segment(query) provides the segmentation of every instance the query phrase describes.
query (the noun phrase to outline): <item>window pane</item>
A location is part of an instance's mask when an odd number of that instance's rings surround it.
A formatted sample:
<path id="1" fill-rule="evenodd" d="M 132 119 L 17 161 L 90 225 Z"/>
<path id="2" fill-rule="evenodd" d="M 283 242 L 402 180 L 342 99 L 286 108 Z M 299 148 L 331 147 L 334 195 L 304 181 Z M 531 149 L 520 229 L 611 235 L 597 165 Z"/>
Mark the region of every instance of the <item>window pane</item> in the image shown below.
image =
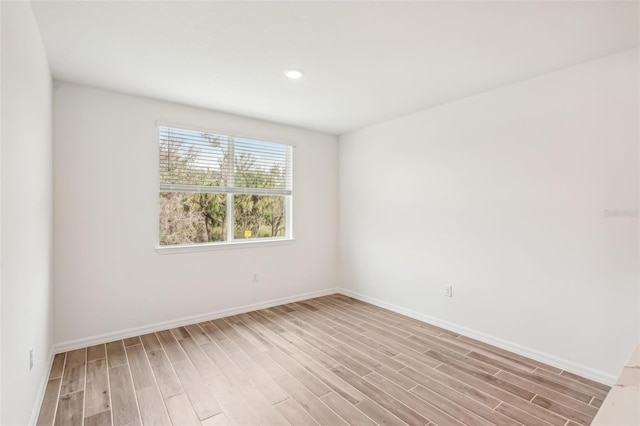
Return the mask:
<path id="1" fill-rule="evenodd" d="M 236 194 L 234 197 L 234 212 L 235 216 L 234 237 L 237 239 L 281 237 L 285 236 L 285 196 L 279 196 L 250 195 L 242 194 Z"/>
<path id="2" fill-rule="evenodd" d="M 227 182 L 228 168 L 228 148 L 229 140 L 227 136 L 203 133 L 200 132 L 160 127 L 160 179 L 162 184 L 172 184 L 210 186 L 225 186 Z"/>
<path id="3" fill-rule="evenodd" d="M 160 192 L 160 245 L 171 245 L 201 243 L 213 242 L 226 240 L 226 194 L 167 192 Z"/>
<path id="4" fill-rule="evenodd" d="M 234 138 L 234 162 L 235 186 L 239 187 L 250 188 L 289 189 L 291 185 L 288 181 L 287 166 L 290 154 L 290 147 L 283 145 L 244 139 Z"/>

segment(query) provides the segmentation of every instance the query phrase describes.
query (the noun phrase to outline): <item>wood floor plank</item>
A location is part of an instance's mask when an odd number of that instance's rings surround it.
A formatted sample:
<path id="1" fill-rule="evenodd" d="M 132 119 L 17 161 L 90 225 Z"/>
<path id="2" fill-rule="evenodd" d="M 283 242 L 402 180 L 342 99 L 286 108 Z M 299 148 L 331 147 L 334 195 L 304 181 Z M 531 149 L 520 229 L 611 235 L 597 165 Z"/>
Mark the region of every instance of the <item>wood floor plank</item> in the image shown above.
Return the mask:
<path id="1" fill-rule="evenodd" d="M 228 335 L 229 331 L 233 331 L 237 337 L 233 338 L 229 337 L 234 342 L 243 338 L 247 340 L 255 346 L 261 351 L 265 351 L 270 349 L 274 346 L 262 336 L 249 327 L 242 321 L 237 319 L 233 321 L 225 319 L 230 322 L 222 321 L 222 323 L 226 323 L 229 329 L 224 332 Z"/>
<path id="2" fill-rule="evenodd" d="M 228 355 L 234 354 L 235 353 L 242 352 L 242 351 L 237 344 L 229 339 L 223 339 L 215 343 Z"/>
<path id="3" fill-rule="evenodd" d="M 456 339 L 473 344 L 488 351 L 493 354 L 497 354 L 516 361 L 520 361 L 528 365 L 531 365 L 552 373 L 559 374 L 562 370 L 534 360 L 522 356 L 502 349 L 463 335 L 458 335 Z"/>
<path id="4" fill-rule="evenodd" d="M 341 333 L 337 333 L 332 336 L 340 341 L 346 346 L 357 350 L 381 364 L 385 365 L 390 368 L 397 371 L 402 369 L 406 366 L 389 356 L 351 337 Z"/>
<path id="5" fill-rule="evenodd" d="M 350 425 L 375 425 L 377 424 L 362 412 L 335 392 L 330 392 L 320 397 L 323 402 Z"/>
<path id="6" fill-rule="evenodd" d="M 275 407 L 287 420 L 291 425 L 318 425 L 318 422 L 315 421 L 304 408 L 293 399 L 290 398 L 275 405 Z"/>
<path id="7" fill-rule="evenodd" d="M 501 401 L 499 399 L 480 391 L 474 387 L 445 374 L 437 370 L 432 369 L 417 371 L 410 367 L 400 371 L 401 374 L 405 374 L 423 386 L 436 392 L 452 400 L 456 400 L 458 394 L 470 399 L 487 407 L 493 410 Z"/>
<path id="8" fill-rule="evenodd" d="M 165 402 L 167 410 L 173 425 L 190 426 L 200 426 L 200 421 L 194 409 L 185 393 L 182 393 L 166 399 Z"/>
<path id="9" fill-rule="evenodd" d="M 331 321 L 318 316 L 319 315 L 310 314 L 307 312 L 298 310 L 292 316 L 298 319 L 303 327 L 307 324 L 314 329 L 326 335 L 327 336 L 331 336 L 336 333 L 336 330 L 332 327 L 338 323 L 332 323 Z"/>
<path id="10" fill-rule="evenodd" d="M 188 337 L 179 341 L 179 343 L 197 370 L 201 377 L 207 377 L 213 375 L 218 374 L 219 370 L 216 365 L 199 344 L 192 338 Z M 210 341 L 209 341 L 210 346 L 216 344 Z"/>
<path id="11" fill-rule="evenodd" d="M 111 394 L 111 398 L 113 422 L 113 426 L 140 425 L 140 420 L 136 398 L 132 380 L 128 365 L 127 364 L 109 368 L 109 373 L 110 385 L 112 390 Z"/>
<path id="12" fill-rule="evenodd" d="M 270 344 L 289 354 L 296 352 L 296 349 L 285 340 L 281 339 L 279 335 L 273 332 L 268 328 L 264 326 L 261 322 L 254 320 L 253 317 L 246 314 L 238 316 L 245 325 Z"/>
<path id="13" fill-rule="evenodd" d="M 276 362 L 255 347 L 248 341 L 244 339 L 240 339 L 235 342 L 247 356 L 248 356 L 268 374 L 273 378 L 277 378 L 288 373 Z"/>
<path id="14" fill-rule="evenodd" d="M 172 331 L 166 330 L 156 333 L 156 334 L 167 356 L 171 363 L 181 362 L 187 359 L 186 355 L 171 332 Z"/>
<path id="15" fill-rule="evenodd" d="M 427 334 L 419 334 L 415 333 L 410 336 L 406 339 L 414 341 L 435 350 L 443 351 L 445 353 L 454 353 L 462 355 L 468 354 L 469 350 L 462 345 L 455 343 Z"/>
<path id="16" fill-rule="evenodd" d="M 269 317 L 262 314 L 261 311 L 255 311 L 253 312 L 248 312 L 247 315 L 268 329 L 275 334 L 282 334 L 285 330 L 275 323 L 269 320 Z"/>
<path id="17" fill-rule="evenodd" d="M 351 321 L 347 319 L 340 315 L 340 312 L 335 312 L 331 310 L 327 309 L 326 311 L 318 311 L 317 315 L 322 318 L 329 322 L 330 322 L 335 331 L 336 327 L 344 327 L 352 330 L 357 333 L 363 333 L 367 331 L 367 330 L 355 324 Z"/>
<path id="18" fill-rule="evenodd" d="M 283 310 L 285 312 L 291 312 L 295 310 L 286 305 L 281 305 L 279 308 Z"/>
<path id="19" fill-rule="evenodd" d="M 387 331 L 403 338 L 407 338 L 414 334 L 423 335 L 429 335 L 444 331 L 444 330 L 428 324 L 422 323 L 416 320 L 409 318 L 374 307 L 373 309 L 369 305 L 358 303 L 345 305 L 349 308 L 344 309 L 350 316 L 354 316 L 362 320 L 361 326 L 367 328 L 374 326 L 379 330 Z M 420 329 L 407 326 L 420 324 Z M 432 331 L 431 333 L 426 331 Z"/>
<path id="20" fill-rule="evenodd" d="M 299 336 L 301 335 L 312 334 L 309 330 L 306 331 L 295 325 L 295 322 L 298 321 L 296 317 L 291 314 L 287 313 L 277 313 L 269 316 L 269 320 L 276 324 L 284 330 L 283 332 L 287 332 L 295 334 Z"/>
<path id="21" fill-rule="evenodd" d="M 240 367 L 234 364 L 227 356 L 217 345 L 214 341 L 201 346 L 202 350 L 206 355 L 208 360 L 213 364 L 216 374 L 221 373 L 228 381 L 233 386 L 244 386 L 249 385 L 250 381 Z"/>
<path id="22" fill-rule="evenodd" d="M 230 340 L 226 334 L 225 334 L 217 327 L 212 322 L 208 321 L 209 322 L 203 322 L 198 324 L 200 327 L 206 334 L 210 339 L 217 342 L 221 340 Z"/>
<path id="23" fill-rule="evenodd" d="M 75 392 L 60 396 L 54 425 L 57 426 L 82 426 L 83 422 L 83 410 L 84 390 Z"/>
<path id="24" fill-rule="evenodd" d="M 535 367 L 533 370 L 514 365 L 513 364 L 502 360 L 494 356 L 489 355 L 481 352 L 470 351 L 467 356 L 493 366 L 500 370 L 511 372 L 519 372 L 523 371 L 529 373 L 535 370 Z"/>
<path id="25" fill-rule="evenodd" d="M 265 353 L 269 356 L 293 377 L 305 386 L 310 391 L 315 395 L 319 397 L 329 392 L 330 388 L 305 369 L 288 355 L 278 349 L 274 348 Z"/>
<path id="26" fill-rule="evenodd" d="M 437 424 L 464 426 L 463 421 L 467 423 L 482 426 L 490 425 L 489 422 L 458 406 L 444 398 L 435 394 L 431 395 L 423 393 L 418 396 L 401 388 L 377 373 L 374 372 L 364 377 L 364 380 L 382 390 L 415 412 L 426 418 L 425 424 L 431 421 Z"/>
<path id="27" fill-rule="evenodd" d="M 112 426 L 111 410 L 107 410 L 100 413 L 95 414 L 84 419 L 84 426 Z"/>
<path id="28" fill-rule="evenodd" d="M 504 390 L 498 387 L 495 387 L 488 383 L 447 364 L 443 364 L 436 369 L 472 386 L 479 390 L 497 398 L 517 408 L 556 426 L 563 426 L 566 420 L 555 413 L 545 409 L 522 398 Z"/>
<path id="29" fill-rule="evenodd" d="M 552 382 L 548 384 L 558 387 L 559 384 L 563 392 L 571 393 L 577 399 L 582 398 L 577 394 L 599 397 L 597 398 L 604 399 L 608 393 L 608 391 L 593 387 L 573 379 L 566 375 L 556 374 L 550 372 L 543 369 L 539 369 L 534 372 L 536 377 L 543 385 L 544 380 Z M 571 389 L 570 392 L 566 389 Z"/>
<path id="30" fill-rule="evenodd" d="M 222 425 L 355 424 L 447 426 L 451 425 L 482 426 L 572 426 L 590 424 L 610 387 L 441 328 L 341 295 L 330 295 L 120 340 L 56 355 L 53 361 L 37 425 L 128 426 L 143 424 L 217 426 Z"/>
<path id="31" fill-rule="evenodd" d="M 85 363 L 86 357 L 86 349 L 79 349 L 67 353 L 61 387 L 60 394 L 61 396 L 80 391 L 84 389 L 84 385 L 86 365 Z"/>
<path id="32" fill-rule="evenodd" d="M 64 368 L 66 353 L 60 353 L 55 355 L 53 361 L 50 373 L 49 380 L 58 378 L 62 378 Z"/>
<path id="33" fill-rule="evenodd" d="M 320 309 L 313 314 L 313 315 L 323 319 L 326 323 L 332 327 L 341 326 L 347 327 L 358 333 L 365 333 L 367 330 L 355 324 L 361 321 L 354 321 L 354 318 L 346 315 L 344 310 L 336 308 L 334 305 L 320 302 L 318 301 L 310 301 L 309 304 L 312 304 Z M 296 310 L 291 313 L 296 315 Z"/>
<path id="34" fill-rule="evenodd" d="M 442 341 L 442 329 L 422 322 L 418 323 L 414 320 L 412 320 L 405 318 L 400 319 L 398 318 L 389 318 L 395 328 L 401 328 L 418 336 L 430 336 L 437 337 Z M 462 346 L 461 343 L 456 342 L 456 344 Z M 457 334 L 452 334 L 453 336 L 457 336 Z"/>
<path id="35" fill-rule="evenodd" d="M 106 349 L 104 344 L 98 344 L 100 345 L 95 345 L 87 348 L 87 362 L 95 361 L 96 360 L 106 358 Z"/>
<path id="36" fill-rule="evenodd" d="M 534 371 L 537 367 L 531 363 L 524 362 L 521 358 L 512 357 L 506 354 L 488 350 L 487 347 L 478 345 L 471 342 L 458 339 L 459 336 L 440 335 L 438 338 L 444 341 L 453 342 L 458 345 L 460 345 L 468 349 L 469 352 L 474 352 L 485 355 L 491 358 L 519 369 L 527 371 Z"/>
<path id="37" fill-rule="evenodd" d="M 101 358 L 87 363 L 86 383 L 85 392 L 85 417 L 89 417 L 110 409 L 110 397 L 108 371 L 107 363 L 105 358 Z"/>
<path id="38" fill-rule="evenodd" d="M 527 380 L 548 388 L 555 391 L 560 392 L 573 398 L 588 404 L 592 400 L 592 395 L 587 395 L 581 390 L 577 390 L 573 387 L 569 385 L 561 383 L 561 380 L 555 380 L 561 376 L 551 373 L 544 372 L 540 370 L 533 373 L 521 371 L 510 371 L 511 373 Z M 548 377 L 544 375 L 547 374 L 554 377 Z"/>
<path id="39" fill-rule="evenodd" d="M 136 336 L 128 338 L 127 338 L 123 340 L 123 341 L 125 348 L 129 346 L 137 345 L 142 343 L 141 340 L 140 336 Z"/>
<path id="40" fill-rule="evenodd" d="M 275 426 L 280 425 L 287 426 L 288 424 L 285 417 L 257 390 L 253 384 L 243 385 L 244 386 L 232 387 L 218 388 L 218 392 L 226 393 L 230 389 L 235 389 L 237 394 L 244 403 L 243 406 L 246 411 L 249 406 L 253 412 L 254 412 L 259 424 L 266 424 Z M 225 414 L 229 414 L 224 410 Z"/>
<path id="41" fill-rule="evenodd" d="M 364 302 L 355 299 L 349 298 L 346 300 L 329 296 L 326 300 L 330 300 L 334 303 L 340 303 L 348 308 L 353 307 L 362 311 L 366 311 L 371 314 L 387 323 L 398 325 L 403 328 L 407 325 L 413 325 L 421 328 L 422 329 L 428 329 L 440 334 L 445 334 L 453 336 L 457 336 L 457 333 L 455 333 L 437 326 L 423 322 L 389 310 L 368 304 Z"/>
<path id="42" fill-rule="evenodd" d="M 211 321 L 216 327 L 224 333 L 227 337 L 233 341 L 240 339 L 242 336 L 228 323 L 223 319 L 217 319 Z"/>
<path id="43" fill-rule="evenodd" d="M 295 329 L 290 328 L 292 327 L 287 328 L 288 332 L 296 329 L 301 330 L 312 336 L 317 340 L 327 347 L 331 347 L 340 344 L 340 342 L 336 340 L 330 335 L 325 333 L 321 330 L 317 328 L 310 323 L 302 320 L 299 315 L 293 315 L 293 314 L 288 317 L 286 321 L 290 325 L 295 327 Z"/>
<path id="44" fill-rule="evenodd" d="M 433 357 L 431 354 L 437 353 L 445 356 L 449 359 L 452 359 L 463 363 L 488 374 L 493 375 L 502 369 L 495 367 L 492 363 L 486 362 L 489 360 L 480 360 L 464 355 L 444 349 L 440 348 L 435 349 L 431 349 L 424 353 L 428 356 Z M 441 358 L 435 358 L 436 360 L 441 361 Z M 511 369 L 513 367 L 509 366 L 507 367 Z M 519 369 L 513 368 L 515 370 Z"/>
<path id="45" fill-rule="evenodd" d="M 345 327 L 340 326 L 334 328 L 341 333 L 354 339 L 370 347 L 375 350 L 384 354 L 390 357 L 394 357 L 401 353 L 401 352 L 396 349 L 397 345 L 391 344 L 392 345 L 387 345 L 369 336 L 355 332 Z M 417 356 L 423 355 L 421 353 L 410 350 L 410 351 Z M 435 363 L 436 366 L 440 363 Z"/>
<path id="46" fill-rule="evenodd" d="M 124 349 L 124 345 L 122 340 L 106 343 L 106 347 L 108 363 L 109 368 L 127 364 L 126 354 Z"/>
<path id="47" fill-rule="evenodd" d="M 231 424 L 230 419 L 223 413 L 221 413 L 217 415 L 209 418 L 201 422 L 201 426 L 227 426 Z"/>
<path id="48" fill-rule="evenodd" d="M 358 376 L 353 372 L 341 366 L 334 368 L 334 373 L 353 386 L 374 401 L 406 423 L 411 424 L 419 424 L 424 425 L 428 423 L 429 419 L 407 406 L 376 386 Z"/>
<path id="49" fill-rule="evenodd" d="M 462 407 L 486 419 L 495 424 L 500 424 L 507 425 L 512 423 L 500 415 L 495 415 L 493 409 L 501 402 L 496 398 L 494 398 L 474 388 L 440 373 L 434 370 L 432 372 L 437 374 L 427 376 L 430 372 L 420 373 L 408 367 L 400 372 L 410 376 L 420 383 L 421 385 L 411 390 L 415 393 L 421 387 L 431 392 L 433 392 Z M 421 397 L 427 393 L 422 391 Z"/>
<path id="50" fill-rule="evenodd" d="M 141 344 L 137 344 L 132 346 L 126 347 L 126 351 L 129 363 L 131 374 L 133 379 L 134 387 L 137 390 L 156 386 L 156 382 L 154 378 L 152 370 L 145 351 Z"/>
<path id="51" fill-rule="evenodd" d="M 49 380 L 46 387 L 43 401 L 41 406 L 36 425 L 39 426 L 50 426 L 54 424 L 55 414 L 58 403 L 60 387 L 62 379 L 59 377 L 54 379 Z"/>
<path id="52" fill-rule="evenodd" d="M 410 389 L 417 385 L 415 381 L 409 377 L 401 374 L 361 352 L 347 345 L 340 345 L 335 348 L 365 366 L 371 369 L 372 372 L 379 372 L 392 381 L 406 390 Z"/>
<path id="53" fill-rule="evenodd" d="M 410 392 L 415 395 L 443 411 L 449 415 L 467 424 L 480 425 L 518 425 L 518 423 L 478 403 L 473 407 L 469 401 L 459 400 L 455 402 L 419 384 Z M 437 424 L 442 422 L 435 418 L 431 419 Z"/>
<path id="54" fill-rule="evenodd" d="M 185 392 L 172 366 L 163 349 L 156 349 L 147 352 L 148 359 L 160 391 L 164 399 L 172 397 Z"/>
<path id="55" fill-rule="evenodd" d="M 560 374 L 569 378 L 583 383 L 593 388 L 599 389 L 603 391 L 608 393 L 611 387 L 607 385 L 600 383 L 590 379 L 579 376 L 576 374 L 566 371 L 562 371 Z"/>
<path id="56" fill-rule="evenodd" d="M 379 342 L 377 343 L 384 347 L 387 352 L 393 352 L 395 356 L 400 353 L 410 356 L 415 357 L 422 358 L 423 352 L 429 349 L 424 346 L 415 344 L 413 348 L 402 344 L 397 341 L 398 340 L 388 338 L 387 336 L 374 332 L 369 331 L 363 335 Z"/>
<path id="57" fill-rule="evenodd" d="M 318 424 L 330 426 L 339 425 L 346 425 L 346 423 L 304 386 L 290 375 L 284 375 L 276 379 L 282 387 L 297 403 L 301 405 Z"/>
<path id="58" fill-rule="evenodd" d="M 483 381 L 495 387 L 511 393 L 523 399 L 528 401 L 535 396 L 535 393 L 531 391 L 498 378 L 493 375 L 474 368 L 468 364 L 457 361 L 445 356 L 439 352 L 428 351 L 428 355 L 441 361 L 445 364 L 457 369 L 465 373 Z"/>
<path id="59" fill-rule="evenodd" d="M 598 398 L 596 398 L 594 397 L 590 403 L 590 405 L 596 407 L 596 408 L 600 408 L 602 406 L 603 400 Z"/>
<path id="60" fill-rule="evenodd" d="M 163 348 L 162 347 L 157 337 L 154 333 L 149 333 L 151 334 L 147 334 L 140 336 L 141 340 L 146 351 L 150 351 L 155 350 Z"/>
<path id="61" fill-rule="evenodd" d="M 199 420 L 203 420 L 222 412 L 221 408 L 213 396 L 207 385 L 200 376 L 195 368 L 188 359 L 173 364 L 175 371 L 195 411 L 198 416 Z"/>
<path id="62" fill-rule="evenodd" d="M 575 422 L 584 425 L 590 425 L 592 420 L 593 420 L 593 416 L 590 416 L 565 406 L 555 401 L 537 395 L 530 401 L 533 403 L 558 414 Z"/>
<path id="63" fill-rule="evenodd" d="M 501 403 L 496 409 L 496 411 L 509 417 L 515 420 L 524 425 L 529 426 L 548 426 L 551 424 L 543 420 L 528 413 L 505 403 Z"/>
<path id="64" fill-rule="evenodd" d="M 190 335 L 196 343 L 200 344 L 204 344 L 210 342 L 211 338 L 205 333 L 199 325 L 194 324 L 192 325 L 185 326 L 185 328 Z"/>
<path id="65" fill-rule="evenodd" d="M 354 405 L 362 401 L 366 397 L 362 393 L 352 386 L 333 374 L 332 372 L 315 361 L 305 353 L 299 352 L 291 355 L 293 359 L 297 361 L 302 366 L 332 390 L 350 403 Z"/>
<path id="66" fill-rule="evenodd" d="M 190 336 L 190 335 L 184 327 L 179 327 L 171 329 L 171 331 L 175 338 L 179 341 L 183 339 L 191 337 Z"/>
<path id="67" fill-rule="evenodd" d="M 314 336 L 308 336 L 304 339 L 321 352 L 333 359 L 338 363 L 348 368 L 361 376 L 366 375 L 374 371 L 370 368 L 339 350 L 324 343 L 314 338 Z"/>
<path id="68" fill-rule="evenodd" d="M 143 425 L 171 426 L 172 424 L 158 389 L 156 386 L 151 386 L 145 388 L 136 390 L 139 408 Z"/>
<path id="69" fill-rule="evenodd" d="M 593 418 L 597 412 L 597 408 L 566 395 L 555 391 L 548 388 L 526 380 L 505 371 L 501 371 L 496 376 L 505 380 L 532 391 L 541 396 L 554 401 L 581 412 Z"/>
<path id="70" fill-rule="evenodd" d="M 364 328 L 366 330 L 374 329 L 380 331 L 392 330 L 390 331 L 403 338 L 409 337 L 412 333 L 409 332 L 400 328 L 391 327 L 391 324 L 382 318 L 376 317 L 376 315 L 361 310 L 357 307 L 353 306 L 349 310 L 344 310 L 336 309 L 332 311 L 335 313 L 340 312 L 342 317 L 354 324 L 357 324 L 360 328 Z"/>
<path id="71" fill-rule="evenodd" d="M 249 379 L 262 394 L 268 399 L 271 404 L 276 404 L 289 398 L 289 395 L 280 388 L 275 380 L 270 376 L 256 363 L 243 352 L 240 351 L 227 355 L 236 366 L 244 371 Z"/>
<path id="72" fill-rule="evenodd" d="M 307 354 L 309 356 L 322 366 L 329 370 L 334 367 L 340 365 L 340 363 L 322 352 L 315 347 L 311 345 L 303 338 L 288 332 L 281 334 L 281 337 L 285 339 L 298 348 L 300 352 Z"/>
<path id="73" fill-rule="evenodd" d="M 253 408 L 253 405 L 243 399 L 237 388 L 232 386 L 223 386 L 221 390 L 216 390 L 216 380 L 211 380 L 210 386 L 215 396 L 221 407 L 222 411 L 230 424 L 245 425 L 256 425 L 260 424 L 260 418 Z M 209 379 L 215 379 L 211 377 Z"/>
<path id="74" fill-rule="evenodd" d="M 357 404 L 356 407 L 374 421 L 377 425 L 385 425 L 392 426 L 400 424 L 408 424 L 403 421 L 381 406 L 370 399 L 366 397 L 366 399 Z"/>

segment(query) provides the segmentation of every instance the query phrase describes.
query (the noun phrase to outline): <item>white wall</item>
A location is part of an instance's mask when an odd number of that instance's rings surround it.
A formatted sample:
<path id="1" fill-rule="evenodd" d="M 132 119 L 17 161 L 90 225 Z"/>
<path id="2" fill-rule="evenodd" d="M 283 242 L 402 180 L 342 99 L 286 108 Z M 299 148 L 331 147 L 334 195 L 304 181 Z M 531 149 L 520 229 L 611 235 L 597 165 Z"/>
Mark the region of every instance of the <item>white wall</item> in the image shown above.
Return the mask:
<path id="1" fill-rule="evenodd" d="M 337 137 L 267 122 L 65 83 L 56 82 L 54 90 L 54 213 L 55 235 L 54 257 L 55 303 L 55 341 L 60 344 L 140 327 L 335 287 L 337 264 Z M 158 219 L 158 135 L 156 119 L 294 144 L 294 243 L 286 245 L 160 255 L 156 252 Z M 259 273 L 259 283 L 251 283 L 253 272 Z"/>
<path id="2" fill-rule="evenodd" d="M 346 134 L 339 139 L 340 284 L 353 292 L 481 334 L 497 342 L 601 380 L 613 379 L 637 343 L 639 322 L 638 217 L 606 218 L 604 209 L 638 209 L 638 50 L 633 50 L 570 68 Z M 453 284 L 454 298 L 444 298 L 444 286 Z"/>
<path id="3" fill-rule="evenodd" d="M 43 382 L 48 374 L 52 344 L 52 296 L 51 279 L 52 209 L 51 78 L 45 53 L 29 2 L 1 2 L 1 41 L 2 147 L 1 170 L 1 253 L 2 311 L 1 315 L 2 365 L 2 416 L 0 423 L 4 425 L 23 425 L 34 420 Z M 34 348 L 34 370 L 29 372 L 29 348 Z"/>

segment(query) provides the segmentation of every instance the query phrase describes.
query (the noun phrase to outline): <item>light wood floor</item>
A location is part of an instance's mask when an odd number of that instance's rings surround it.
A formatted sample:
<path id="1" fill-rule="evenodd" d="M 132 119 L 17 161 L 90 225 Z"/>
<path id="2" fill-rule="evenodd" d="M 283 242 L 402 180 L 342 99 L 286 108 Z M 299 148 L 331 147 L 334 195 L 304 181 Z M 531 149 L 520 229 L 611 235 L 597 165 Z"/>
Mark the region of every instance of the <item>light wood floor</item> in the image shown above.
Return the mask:
<path id="1" fill-rule="evenodd" d="M 56 355 L 37 425 L 196 425 L 209 426 L 230 424 L 247 425 L 271 424 L 314 425 L 368 424 L 453 425 L 589 425 L 608 391 L 609 387 L 468 338 L 341 295 L 332 295 L 95 346 Z"/>

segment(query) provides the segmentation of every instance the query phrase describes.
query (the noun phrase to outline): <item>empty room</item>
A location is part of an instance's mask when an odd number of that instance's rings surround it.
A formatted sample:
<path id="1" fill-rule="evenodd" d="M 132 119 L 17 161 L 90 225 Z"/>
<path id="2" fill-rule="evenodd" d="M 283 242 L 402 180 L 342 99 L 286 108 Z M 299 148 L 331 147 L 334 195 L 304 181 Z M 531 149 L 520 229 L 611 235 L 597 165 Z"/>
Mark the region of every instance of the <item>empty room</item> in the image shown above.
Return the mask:
<path id="1" fill-rule="evenodd" d="M 9 1 L 0 1 L 0 137 L 0 425 L 13 426 L 241 425 L 640 426 L 640 5 L 639 1 Z"/>

